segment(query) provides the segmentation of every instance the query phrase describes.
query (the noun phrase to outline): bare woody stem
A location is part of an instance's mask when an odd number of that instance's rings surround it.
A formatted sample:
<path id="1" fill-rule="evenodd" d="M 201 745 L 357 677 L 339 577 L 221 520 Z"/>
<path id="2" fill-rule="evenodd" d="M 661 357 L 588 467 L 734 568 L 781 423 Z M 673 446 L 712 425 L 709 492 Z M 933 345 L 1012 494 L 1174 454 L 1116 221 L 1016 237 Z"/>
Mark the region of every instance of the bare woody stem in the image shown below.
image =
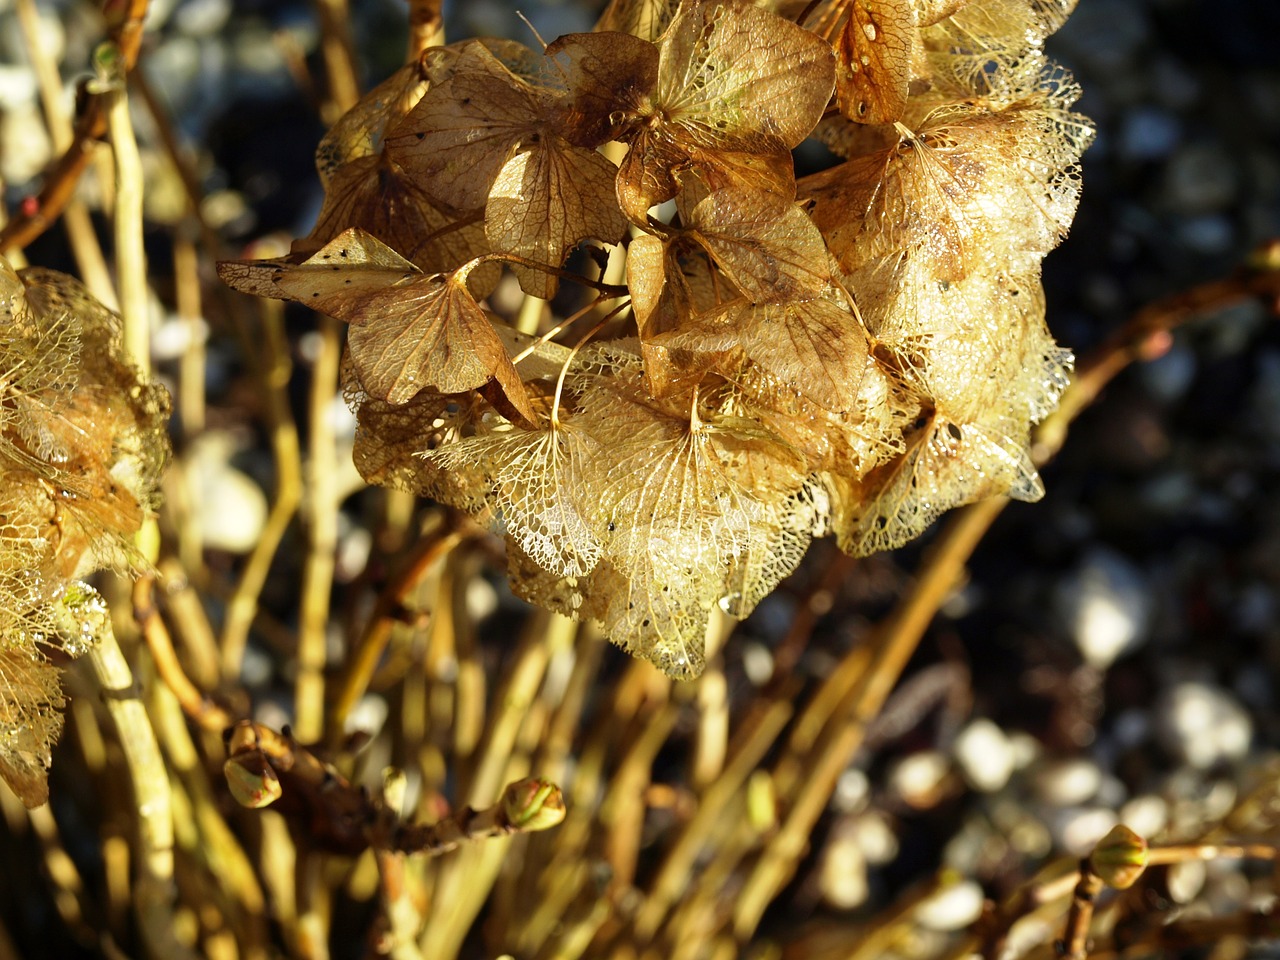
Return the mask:
<path id="1" fill-rule="evenodd" d="M 547 829 L 559 824 L 565 816 L 564 798 L 558 786 L 543 780 L 532 778 L 517 781 L 507 786 L 497 804 L 479 811 L 467 806 L 433 825 L 400 826 L 395 832 L 390 844 L 393 849 L 406 853 L 422 853 L 437 855 L 451 851 L 465 841 Z"/>
<path id="2" fill-rule="evenodd" d="M 174 873 L 174 825 L 169 777 L 155 731 L 140 696 L 139 687 L 118 643 L 104 603 L 95 594 L 69 604 L 67 609 L 82 623 L 91 623 L 97 641 L 87 655 L 115 725 L 132 786 L 139 820 L 137 839 L 138 875 L 134 905 L 148 955 L 155 958 L 187 957 L 188 953 L 180 947 L 173 934 L 174 903 L 177 892 Z"/>
<path id="3" fill-rule="evenodd" d="M 454 273 L 463 276 L 473 269 L 485 263 L 493 262 L 517 265 L 540 271 L 564 280 L 594 289 L 611 298 L 620 298 L 629 296 L 629 289 L 624 285 L 612 284 L 590 279 L 579 274 L 514 254 L 506 253 L 492 253 L 476 258 Z"/>
<path id="4" fill-rule="evenodd" d="M 107 132 L 109 107 L 113 93 L 106 92 L 90 95 L 86 106 L 75 126 L 72 142 L 54 165 L 38 195 L 30 198 L 21 205 L 17 214 L 0 232 L 0 254 L 29 245 L 56 221 L 73 195 L 80 176 L 90 160 L 96 144 Z M 118 46 L 122 59 L 121 75 L 127 76 L 137 62 L 149 0 L 105 0 L 103 10 L 108 30 L 108 40 Z"/>
<path id="5" fill-rule="evenodd" d="M 227 735 L 228 760 L 225 768 L 233 793 L 242 805 L 260 807 L 275 803 L 282 814 L 307 835 L 315 849 L 352 855 L 368 848 L 406 853 L 444 854 L 458 847 L 463 841 L 543 830 L 558 825 L 566 816 L 563 796 L 558 786 L 534 777 L 508 784 L 497 804 L 479 811 L 466 806 L 432 825 L 408 825 L 400 823 L 396 812 L 355 785 L 292 738 L 287 728 L 281 733 L 248 720 L 239 722 Z M 256 781 L 264 785 L 261 793 L 250 793 L 244 788 Z"/>
<path id="6" fill-rule="evenodd" d="M 155 604 L 153 576 L 143 576 L 135 584 L 132 597 L 134 618 L 142 632 L 160 677 L 177 699 L 184 713 L 201 728 L 219 734 L 236 720 L 230 713 L 207 698 L 187 676 L 179 661 L 168 630 Z"/>
<path id="7" fill-rule="evenodd" d="M 407 58 L 410 62 L 418 58 L 430 47 L 442 45 L 444 41 L 444 29 L 442 13 L 442 0 L 410 0 L 408 17 L 409 35 Z"/>

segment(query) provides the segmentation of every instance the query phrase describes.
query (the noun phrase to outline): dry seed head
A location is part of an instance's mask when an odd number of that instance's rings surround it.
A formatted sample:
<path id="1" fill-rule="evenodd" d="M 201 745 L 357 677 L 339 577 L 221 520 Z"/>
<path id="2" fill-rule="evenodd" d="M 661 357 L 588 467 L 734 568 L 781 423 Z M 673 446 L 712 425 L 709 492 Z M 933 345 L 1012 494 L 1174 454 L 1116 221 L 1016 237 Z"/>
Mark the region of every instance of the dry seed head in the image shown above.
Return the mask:
<path id="1" fill-rule="evenodd" d="M 613 641 L 680 678 L 702 671 L 707 619 L 716 607 L 742 618 L 799 563 L 812 537 L 835 533 L 842 549 L 859 555 L 904 544 L 950 507 L 1001 494 L 1034 501 L 1044 491 L 1028 454 L 1029 427 L 1054 409 L 1071 361 L 1045 327 L 1039 262 L 1065 235 L 1079 195 L 1078 159 L 1093 131 L 1071 108 L 1079 90 L 1044 54 L 1041 42 L 1069 13 L 1071 0 L 821 0 L 797 23 L 803 4 L 778 4 L 783 16 L 744 0 L 613 0 L 595 33 L 567 35 L 538 52 L 508 41 L 467 41 L 431 51 L 347 114 L 319 151 L 327 198 L 319 227 L 293 257 L 222 265 L 224 279 L 243 290 L 309 303 L 352 324 L 343 388 L 359 419 L 355 460 L 367 480 L 409 488 L 491 521 L 508 536 L 508 569 L 516 593 L 574 617 L 600 619 Z M 790 150 L 816 132 L 845 160 L 797 182 Z M 517 309 L 488 294 L 498 269 L 553 309 Z M 511 329 L 541 314 L 539 329 Z"/>

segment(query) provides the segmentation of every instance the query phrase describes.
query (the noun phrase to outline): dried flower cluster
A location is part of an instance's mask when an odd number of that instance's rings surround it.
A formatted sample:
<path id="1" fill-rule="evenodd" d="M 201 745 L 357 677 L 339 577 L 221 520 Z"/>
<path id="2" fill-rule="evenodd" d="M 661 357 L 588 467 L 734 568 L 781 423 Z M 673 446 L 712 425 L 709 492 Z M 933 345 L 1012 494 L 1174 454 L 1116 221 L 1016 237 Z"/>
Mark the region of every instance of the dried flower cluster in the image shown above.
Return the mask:
<path id="1" fill-rule="evenodd" d="M 67 607 L 97 596 L 75 579 L 103 567 L 126 567 L 134 557 L 132 539 L 145 519 L 169 451 L 166 429 L 169 396 L 123 359 L 118 317 L 95 300 L 77 281 L 54 271 L 31 268 L 17 273 L 0 259 L 0 775 L 29 807 L 45 802 L 50 749 L 60 730 L 62 698 L 57 669 L 47 660 L 46 647 L 75 657 L 94 642 L 93 630 L 65 614 Z"/>
<path id="2" fill-rule="evenodd" d="M 997 493 L 1034 501 L 1043 489 L 1027 453 L 1029 427 L 1054 407 L 1071 360 L 1046 331 L 1038 264 L 1065 233 L 1079 197 L 1077 162 L 1092 130 L 1071 108 L 1078 90 L 1042 53 L 1042 40 L 1065 20 L 1074 0 L 840 0 L 752 5 L 734 0 L 614 0 L 593 33 L 564 36 L 537 52 L 509 41 L 473 40 L 431 50 L 371 93 L 327 134 L 317 156 L 327 198 L 316 229 L 287 259 L 222 264 L 223 279 L 244 291 L 302 302 L 351 324 L 344 383 L 359 420 L 356 463 L 370 482 L 402 486 L 496 521 L 507 534 L 512 582 L 521 595 L 575 617 L 599 618 L 613 640 L 679 678 L 701 672 L 707 616 L 716 605 L 741 619 L 798 564 L 813 536 L 835 533 L 842 549 L 859 555 L 903 544 L 948 508 Z M 525 293 L 555 307 L 501 318 L 489 298 L 505 268 Z M 845 160 L 797 180 L 792 150 L 812 136 Z M 613 250 L 593 257 L 573 252 L 592 240 Z"/>

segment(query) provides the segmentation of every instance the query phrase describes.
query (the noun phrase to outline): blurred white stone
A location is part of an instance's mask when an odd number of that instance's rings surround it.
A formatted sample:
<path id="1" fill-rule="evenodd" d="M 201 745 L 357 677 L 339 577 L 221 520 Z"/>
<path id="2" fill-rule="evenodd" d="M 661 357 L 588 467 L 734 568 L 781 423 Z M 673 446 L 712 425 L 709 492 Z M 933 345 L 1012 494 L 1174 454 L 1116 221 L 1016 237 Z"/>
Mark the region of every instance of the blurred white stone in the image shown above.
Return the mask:
<path id="1" fill-rule="evenodd" d="M 37 81 L 34 73 L 29 67 L 4 64 L 0 66 L 0 108 L 7 110 L 33 103 L 37 92 Z"/>
<path id="2" fill-rule="evenodd" d="M 1022 770 L 1032 765 L 1041 755 L 1043 751 L 1041 743 L 1033 736 L 1023 731 L 1014 731 L 1009 737 L 1015 770 Z"/>
<path id="3" fill-rule="evenodd" d="M 1163 798 L 1152 794 L 1142 794 L 1131 799 L 1120 808 L 1119 820 L 1140 835 L 1149 840 L 1165 828 L 1168 822 L 1168 807 Z"/>
<path id="4" fill-rule="evenodd" d="M 912 807 L 925 808 L 936 802 L 943 781 L 950 769 L 950 760 L 937 750 L 923 750 L 900 759 L 888 773 L 888 784 L 891 791 Z"/>
<path id="5" fill-rule="evenodd" d="M 869 780 L 862 770 L 851 768 L 841 773 L 838 778 L 832 800 L 832 807 L 840 812 L 849 813 L 855 812 L 865 807 L 869 794 Z"/>
<path id="6" fill-rule="evenodd" d="M 824 899 L 829 905 L 837 909 L 852 909 L 862 904 L 869 894 L 866 860 L 846 821 L 841 821 L 833 827 L 832 836 L 823 854 L 818 876 L 818 885 Z"/>
<path id="7" fill-rule="evenodd" d="M 170 360 L 179 358 L 193 346 L 207 342 L 209 328 L 204 318 L 197 318 L 194 323 L 188 319 L 169 313 L 157 324 L 153 324 L 151 340 L 152 356 L 154 360 Z"/>
<path id="8" fill-rule="evenodd" d="M 476 576 L 470 578 L 467 585 L 465 599 L 468 616 L 472 623 L 478 623 L 494 613 L 498 606 L 498 597 L 494 586 L 482 577 Z"/>
<path id="9" fill-rule="evenodd" d="M 957 737 L 953 747 L 955 759 L 969 785 L 976 791 L 990 793 L 1001 789 L 1008 781 L 1015 767 L 1015 752 L 1009 739 L 997 725 L 988 719 L 978 718 L 965 727 Z"/>
<path id="10" fill-rule="evenodd" d="M 770 651 L 764 644 L 754 641 L 750 641 L 744 644 L 742 651 L 743 668 L 750 682 L 757 687 L 763 686 L 771 678 L 773 671 L 773 657 Z"/>
<path id="11" fill-rule="evenodd" d="M 366 567 L 372 551 L 373 535 L 367 528 L 350 523 L 349 528 L 341 531 L 337 546 L 335 561 L 335 578 L 338 582 L 349 583 L 361 574 Z"/>
<path id="12" fill-rule="evenodd" d="M 1167 877 L 1167 888 L 1171 899 L 1178 904 L 1186 904 L 1192 901 L 1204 887 L 1207 875 L 1206 863 L 1198 860 L 1188 860 L 1170 866 Z"/>
<path id="13" fill-rule="evenodd" d="M 61 64 L 66 52 L 66 31 L 58 11 L 51 8 L 58 5 L 38 2 L 35 4 L 37 15 L 37 24 L 36 35 L 42 51 L 56 64 Z M 16 20 L 12 22 L 12 29 L 4 32 L 2 45 L 5 59 L 23 64 L 25 69 L 29 59 L 24 31 L 19 28 Z"/>
<path id="14" fill-rule="evenodd" d="M 868 864 L 878 866 L 892 862 L 897 856 L 899 849 L 898 839 L 889 818 L 880 811 L 870 810 L 854 818 L 849 825 L 850 833 L 861 850 Z"/>
<path id="15" fill-rule="evenodd" d="M 350 711 L 344 722 L 344 732 L 350 734 L 359 731 L 374 736 L 381 730 L 389 714 L 389 707 L 385 698 L 375 694 L 365 694 Z"/>
<path id="16" fill-rule="evenodd" d="M 1146 639 L 1151 611 L 1151 602 L 1145 582 L 1135 566 L 1114 551 L 1098 547 L 1087 554 L 1078 570 L 1062 584 L 1057 593 L 1057 607 L 1085 662 L 1098 669 L 1106 669 L 1120 656 L 1133 650 Z"/>
<path id="17" fill-rule="evenodd" d="M 1248 714 L 1234 697 L 1219 687 L 1206 683 L 1190 681 L 1181 683 L 1164 693 L 1158 701 L 1154 712 L 1157 737 L 1168 751 L 1187 764 L 1198 769 L 1206 769 L 1220 762 L 1239 759 L 1247 753 L 1252 737 L 1252 723 Z"/>
<path id="18" fill-rule="evenodd" d="M 1176 344 L 1164 354 L 1151 362 L 1142 364 L 1138 371 L 1146 388 L 1161 401 L 1169 403 L 1180 399 L 1193 384 L 1197 371 L 1197 356 L 1194 350 L 1187 346 Z"/>
<path id="19" fill-rule="evenodd" d="M 1142 162 L 1161 159 L 1168 155 L 1179 143 L 1182 133 L 1180 121 L 1174 113 L 1157 107 L 1145 106 L 1128 111 L 1123 117 L 1117 143 L 1117 152 L 1128 160 Z"/>
<path id="20" fill-rule="evenodd" d="M 921 925 L 929 929 L 939 931 L 951 931 L 963 929 L 975 922 L 981 914 L 985 898 L 979 884 L 971 880 L 965 880 L 947 886 L 921 903 L 915 912 L 915 919 Z"/>
<path id="21" fill-rule="evenodd" d="M 220 32 L 226 24 L 232 12 L 231 0 L 186 0 L 176 11 L 173 16 L 173 24 L 179 31 L 192 36 L 208 36 Z"/>
<path id="22" fill-rule="evenodd" d="M 1117 824 L 1116 813 L 1109 808 L 1093 807 L 1064 810 L 1057 824 L 1057 832 L 1060 845 L 1070 854 L 1083 856 L 1089 853 L 1103 836 Z"/>
<path id="23" fill-rule="evenodd" d="M 1078 805 L 1094 797 L 1102 783 L 1102 772 L 1093 762 L 1083 758 L 1073 757 L 1048 762 L 1034 773 L 1033 786 L 1042 800 L 1055 806 L 1065 807 Z"/>
<path id="24" fill-rule="evenodd" d="M 25 184 L 41 174 L 52 157 L 52 147 L 41 113 L 33 101 L 27 101 L 4 109 L 0 116 L 0 143 L 5 144 L 5 149 L 0 152 L 0 175 L 7 184 Z"/>
<path id="25" fill-rule="evenodd" d="M 1119 808 L 1128 796 L 1128 791 L 1124 784 L 1119 778 L 1106 773 L 1102 778 L 1093 799 L 1098 803 L 1113 808 Z"/>
<path id="26" fill-rule="evenodd" d="M 235 440 L 229 433 L 212 431 L 197 438 L 188 453 L 186 475 L 189 502 L 206 546 L 234 553 L 246 553 L 253 549 L 260 537 L 268 512 L 266 493 L 249 477 L 228 462 L 238 447 Z"/>
<path id="27" fill-rule="evenodd" d="M 259 648 L 251 644 L 246 647 L 241 661 L 240 682 L 249 688 L 264 686 L 271 678 L 274 672 L 274 664 L 269 655 Z"/>
<path id="28" fill-rule="evenodd" d="M 1140 708 L 1128 708 L 1117 715 L 1112 725 L 1112 734 L 1117 744 L 1122 748 L 1128 749 L 1140 746 L 1151 734 L 1151 724 L 1148 711 Z"/>
<path id="29" fill-rule="evenodd" d="M 264 699 L 255 703 L 253 710 L 253 719 L 257 722 L 272 729 L 279 730 L 294 721 L 289 711 L 284 705 L 272 699 Z"/>

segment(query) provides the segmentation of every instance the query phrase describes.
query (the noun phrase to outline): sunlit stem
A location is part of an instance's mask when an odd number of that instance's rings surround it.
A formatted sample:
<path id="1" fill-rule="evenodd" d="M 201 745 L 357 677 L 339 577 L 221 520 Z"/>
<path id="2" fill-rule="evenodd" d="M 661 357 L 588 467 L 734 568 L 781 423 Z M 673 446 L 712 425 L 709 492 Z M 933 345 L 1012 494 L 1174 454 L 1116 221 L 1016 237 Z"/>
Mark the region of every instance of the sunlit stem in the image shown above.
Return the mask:
<path id="1" fill-rule="evenodd" d="M 485 263 L 494 262 L 518 265 L 537 270 L 562 279 L 592 288 L 614 297 L 626 296 L 629 292 L 626 286 L 595 281 L 569 271 L 513 254 L 503 253 L 491 253 L 475 258 L 453 273 L 462 281 L 475 268 Z"/>
<path id="2" fill-rule="evenodd" d="M 699 392 L 700 384 L 694 386 L 692 394 L 690 414 L 690 428 L 692 433 L 698 433 L 703 425 L 698 413 Z"/>
<path id="3" fill-rule="evenodd" d="M 562 366 L 557 381 L 550 417 L 551 424 L 553 430 L 559 428 L 558 411 L 560 405 L 563 387 L 567 374 L 577 353 L 584 346 L 615 316 L 629 304 L 624 303 L 616 306 L 586 333 L 572 348 L 568 357 Z"/>
<path id="4" fill-rule="evenodd" d="M 517 11 L 516 15 L 522 21 L 532 34 L 541 48 L 545 51 L 547 46 L 546 42 L 536 28 L 524 14 L 523 12 Z M 567 83 L 569 78 L 563 68 L 553 60 L 553 64 Z"/>
<path id="5" fill-rule="evenodd" d="M 612 295 L 599 296 L 592 302 L 558 323 L 531 343 L 512 358 L 512 363 L 517 364 L 535 352 L 538 347 L 552 340 L 573 323 L 592 312 L 602 303 L 620 297 Z M 629 305 L 629 301 L 614 309 L 608 316 L 612 317 Z"/>

